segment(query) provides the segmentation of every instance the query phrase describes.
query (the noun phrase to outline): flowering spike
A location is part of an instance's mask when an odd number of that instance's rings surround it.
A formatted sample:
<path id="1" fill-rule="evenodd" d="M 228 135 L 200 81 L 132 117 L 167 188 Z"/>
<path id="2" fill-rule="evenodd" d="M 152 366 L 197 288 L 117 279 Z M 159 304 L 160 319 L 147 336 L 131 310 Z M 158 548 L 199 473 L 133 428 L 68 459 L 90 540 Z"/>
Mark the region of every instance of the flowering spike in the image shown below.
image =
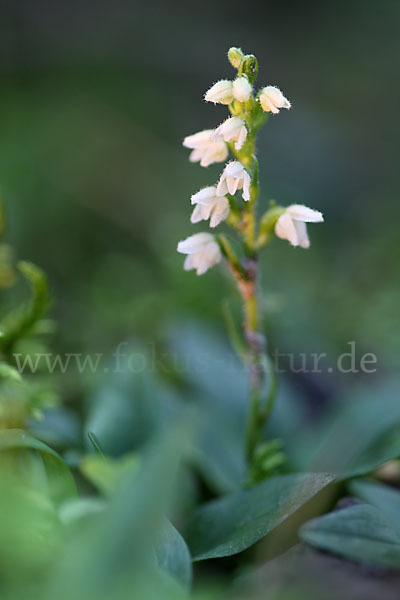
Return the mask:
<path id="1" fill-rule="evenodd" d="M 257 132 L 268 119 L 268 113 L 278 114 L 281 108 L 290 109 L 290 102 L 276 86 L 267 86 L 260 90 L 254 99 L 253 87 L 258 71 L 258 62 L 254 55 L 244 55 L 240 48 L 233 47 L 228 50 L 228 59 L 238 73 L 233 81 L 222 79 L 213 85 L 205 94 L 205 101 L 229 106 L 230 116 L 215 129 L 208 129 L 187 137 L 182 144 L 192 150 L 190 161 L 200 161 L 201 167 L 226 160 L 229 149 L 235 157 L 225 165 L 217 184 L 205 187 L 191 197 L 193 208 L 191 219 L 192 224 L 208 219 L 211 229 L 224 222 L 239 234 L 240 244 L 236 249 L 228 237 L 220 234 L 215 238 L 209 233 L 198 233 L 178 243 L 178 251 L 187 255 L 184 264 L 185 270 L 194 269 L 200 276 L 224 257 L 235 279 L 243 302 L 244 314 L 243 332 L 246 343 L 246 359 L 250 372 L 250 404 L 246 438 L 246 453 L 249 469 L 249 484 L 259 481 L 267 476 L 281 464 L 282 456 L 275 442 L 263 443 L 262 438 L 265 423 L 272 410 L 276 389 L 272 372 L 266 370 L 268 360 L 265 350 L 265 341 L 261 328 L 262 318 L 258 293 L 259 285 L 259 251 L 272 239 L 274 231 L 278 237 L 288 240 L 293 246 L 309 247 L 306 223 L 323 221 L 322 214 L 304 206 L 295 204 L 285 208 L 272 203 L 260 218 L 257 205 L 259 190 L 259 174 L 256 141 Z M 243 202 L 236 196 L 236 191 L 241 191 Z M 264 391 L 268 388 L 267 396 L 263 398 Z M 269 386 L 265 384 L 269 376 Z M 270 457 L 272 451 L 277 453 Z"/>

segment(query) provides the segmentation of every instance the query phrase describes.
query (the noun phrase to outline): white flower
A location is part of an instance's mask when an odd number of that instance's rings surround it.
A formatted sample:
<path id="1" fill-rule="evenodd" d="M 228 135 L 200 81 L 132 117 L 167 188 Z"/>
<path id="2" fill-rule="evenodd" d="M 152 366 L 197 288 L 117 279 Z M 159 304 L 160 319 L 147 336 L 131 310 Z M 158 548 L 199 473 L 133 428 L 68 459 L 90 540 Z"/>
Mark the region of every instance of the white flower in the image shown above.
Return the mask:
<path id="1" fill-rule="evenodd" d="M 279 113 L 279 109 L 282 108 L 290 109 L 291 104 L 278 88 L 274 86 L 267 86 L 261 90 L 259 98 L 260 103 L 262 108 L 264 112 L 271 112 L 275 114 Z"/>
<path id="2" fill-rule="evenodd" d="M 311 245 L 307 234 L 306 223 L 309 222 L 323 222 L 323 215 L 318 211 L 314 210 L 302 205 L 290 205 L 278 219 L 275 228 L 275 233 L 279 238 L 288 240 L 293 246 L 299 246 L 303 248 L 307 248 Z"/>
<path id="3" fill-rule="evenodd" d="M 233 97 L 232 82 L 227 80 L 221 80 L 216 83 L 206 92 L 205 97 L 205 101 L 216 103 L 228 105 L 233 101 Z"/>
<path id="4" fill-rule="evenodd" d="M 217 188 L 217 195 L 222 196 L 229 192 L 231 195 L 235 194 L 237 190 L 243 189 L 242 197 L 246 201 L 250 201 L 250 176 L 243 166 L 241 162 L 237 161 L 232 161 L 227 163 L 221 176 Z"/>
<path id="5" fill-rule="evenodd" d="M 202 220 L 208 220 L 211 216 L 210 223 L 210 227 L 213 228 L 226 219 L 230 210 L 229 200 L 224 196 L 219 196 L 217 195 L 215 186 L 210 186 L 202 189 L 191 197 L 191 203 L 196 205 L 191 216 L 191 222 L 196 223 Z"/>
<path id="6" fill-rule="evenodd" d="M 244 121 L 239 117 L 229 117 L 216 129 L 213 135 L 213 139 L 217 140 L 222 138 L 225 142 L 235 142 L 235 149 L 239 151 L 242 147 L 247 137 L 247 130 Z"/>
<path id="7" fill-rule="evenodd" d="M 247 78 L 245 77 L 239 77 L 233 82 L 232 86 L 233 94 L 234 98 L 240 102 L 245 102 L 249 100 L 252 91 L 252 87 Z"/>
<path id="8" fill-rule="evenodd" d="M 224 141 L 219 138 L 214 140 L 213 138 L 214 130 L 204 130 L 186 137 L 183 142 L 183 146 L 192 149 L 189 159 L 192 162 L 200 162 L 201 167 L 206 167 L 213 163 L 225 161 L 229 153 L 228 149 Z"/>
<path id="9" fill-rule="evenodd" d="M 204 232 L 195 234 L 183 241 L 180 241 L 177 248 L 178 252 L 189 255 L 185 258 L 184 269 L 187 270 L 196 269 L 197 275 L 202 275 L 210 268 L 220 262 L 222 256 L 219 246 L 215 240 L 213 235 Z"/>

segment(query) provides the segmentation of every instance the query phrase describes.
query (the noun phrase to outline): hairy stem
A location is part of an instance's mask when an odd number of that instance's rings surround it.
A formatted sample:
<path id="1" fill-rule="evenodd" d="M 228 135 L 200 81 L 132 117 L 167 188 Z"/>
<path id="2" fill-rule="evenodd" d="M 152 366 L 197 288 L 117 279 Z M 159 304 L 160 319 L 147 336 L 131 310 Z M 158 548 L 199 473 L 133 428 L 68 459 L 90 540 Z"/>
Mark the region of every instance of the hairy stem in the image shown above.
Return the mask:
<path id="1" fill-rule="evenodd" d="M 258 273 L 258 257 L 255 255 L 252 259 L 248 261 L 248 275 L 249 279 L 245 282 L 239 282 L 239 288 L 243 299 L 244 315 L 244 333 L 248 348 L 248 355 L 250 398 L 246 437 L 246 453 L 249 466 L 251 466 L 254 452 L 261 438 L 261 431 L 264 420 L 262 401 L 265 374 L 264 367 L 265 339 L 263 335 L 260 331 L 260 321 L 258 295 L 259 276 Z"/>
<path id="2" fill-rule="evenodd" d="M 250 474 L 255 464 L 257 447 L 261 441 L 263 427 L 272 409 L 275 395 L 275 386 L 271 384 L 267 399 L 263 398 L 264 392 L 268 359 L 266 355 L 266 341 L 261 329 L 261 319 L 259 299 L 260 277 L 258 255 L 258 238 L 256 209 L 259 192 L 259 182 L 258 163 L 255 153 L 255 130 L 249 132 L 247 142 L 239 152 L 232 151 L 251 173 L 250 199 L 242 209 L 240 227 L 242 234 L 247 257 L 241 261 L 241 272 L 228 258 L 243 300 L 244 320 L 243 328 L 247 347 L 247 361 L 249 373 L 250 402 L 246 432 L 246 456 Z"/>

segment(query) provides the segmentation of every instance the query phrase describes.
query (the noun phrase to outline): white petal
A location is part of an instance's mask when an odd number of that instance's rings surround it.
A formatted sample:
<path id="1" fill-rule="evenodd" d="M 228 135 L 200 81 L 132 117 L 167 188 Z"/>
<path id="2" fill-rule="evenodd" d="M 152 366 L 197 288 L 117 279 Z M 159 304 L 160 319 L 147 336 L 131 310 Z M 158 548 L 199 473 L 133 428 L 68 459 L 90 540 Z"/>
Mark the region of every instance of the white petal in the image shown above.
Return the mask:
<path id="1" fill-rule="evenodd" d="M 238 188 L 241 179 L 228 176 L 227 175 L 226 180 L 226 181 L 229 193 L 233 196 L 235 194 Z"/>
<path id="2" fill-rule="evenodd" d="M 205 96 L 205 100 L 209 102 L 224 104 L 229 104 L 233 101 L 232 82 L 227 80 L 221 80 L 215 84 L 206 92 Z"/>
<path id="3" fill-rule="evenodd" d="M 193 149 L 209 144 L 211 141 L 211 136 L 214 132 L 214 130 L 204 130 L 189 136 L 185 137 L 183 142 L 183 146 Z"/>
<path id="4" fill-rule="evenodd" d="M 323 215 L 318 211 L 314 210 L 302 205 L 290 205 L 285 211 L 294 219 L 299 221 L 308 222 L 323 222 Z"/>
<path id="5" fill-rule="evenodd" d="M 239 77 L 234 81 L 232 86 L 233 94 L 234 98 L 240 102 L 245 102 L 249 100 L 252 91 L 252 87 L 247 78 L 245 77 Z"/>
<path id="6" fill-rule="evenodd" d="M 262 94 L 260 97 L 260 103 L 264 112 L 271 112 L 275 114 L 279 114 L 279 110 L 267 96 Z"/>
<path id="7" fill-rule="evenodd" d="M 218 183 L 216 192 L 218 196 L 226 196 L 224 195 L 228 193 L 228 190 L 226 178 L 224 173 L 223 172 Z"/>
<path id="8" fill-rule="evenodd" d="M 286 213 L 280 216 L 275 226 L 275 233 L 279 238 L 288 240 L 293 246 L 298 246 L 299 242 L 296 228 L 293 221 L 290 216 Z"/>
<path id="9" fill-rule="evenodd" d="M 192 223 L 197 223 L 203 220 L 208 220 L 210 217 L 211 211 L 213 207 L 213 205 L 209 206 L 204 206 L 200 204 L 197 204 L 194 209 L 191 216 L 191 219 L 190 219 Z"/>
<path id="10" fill-rule="evenodd" d="M 193 150 L 192 151 L 189 156 L 189 161 L 192 162 L 197 162 L 202 159 L 203 153 L 203 149 L 199 148 Z"/>
<path id="11" fill-rule="evenodd" d="M 208 262 L 208 268 L 213 266 L 217 264 L 221 259 L 222 257 L 220 249 L 218 244 L 217 244 L 214 239 L 213 242 L 208 244 L 205 249 L 204 254 Z"/>
<path id="12" fill-rule="evenodd" d="M 250 199 L 250 187 L 251 181 L 250 176 L 244 168 L 243 177 L 243 192 L 242 196 L 245 201 L 249 201 Z"/>
<path id="13" fill-rule="evenodd" d="M 224 141 L 217 141 L 219 142 L 214 142 L 207 147 L 204 153 L 200 163 L 201 166 L 206 167 L 213 163 L 225 161 L 228 156 L 229 152 L 227 147 Z"/>
<path id="14" fill-rule="evenodd" d="M 194 223 L 200 222 L 202 219 L 202 206 L 197 204 L 192 212 L 190 219 L 191 222 Z"/>
<path id="15" fill-rule="evenodd" d="M 192 269 L 195 268 L 194 260 L 194 256 L 196 255 L 189 255 L 185 258 L 184 265 L 184 270 L 187 271 Z"/>
<path id="16" fill-rule="evenodd" d="M 275 114 L 279 113 L 279 108 L 284 108 L 289 109 L 291 106 L 290 102 L 285 97 L 282 93 L 280 89 L 274 86 L 268 86 L 263 88 L 259 97 L 260 103 L 262 107 L 265 112 L 272 112 Z"/>
<path id="17" fill-rule="evenodd" d="M 230 207 L 228 199 L 224 197 L 220 197 L 212 210 L 210 223 L 210 227 L 213 228 L 220 224 L 220 223 L 226 219 L 230 211 Z"/>
<path id="18" fill-rule="evenodd" d="M 222 139 L 228 142 L 235 140 L 239 136 L 241 129 L 244 124 L 243 120 L 238 117 L 229 117 L 217 128 L 212 136 L 214 140 Z"/>
<path id="19" fill-rule="evenodd" d="M 242 177 L 243 172 L 244 168 L 241 162 L 237 161 L 232 161 L 227 164 L 225 168 L 224 173 L 228 176 L 236 178 L 238 177 Z"/>
<path id="20" fill-rule="evenodd" d="M 196 255 L 196 272 L 198 276 L 205 274 L 210 267 L 211 266 L 206 256 L 202 254 L 198 254 L 200 255 Z"/>
<path id="21" fill-rule="evenodd" d="M 196 254 L 194 259 L 194 263 L 197 269 L 197 275 L 202 275 L 210 268 L 217 264 L 221 259 L 221 253 L 218 244 L 214 241 L 206 246 L 203 251 Z"/>
<path id="22" fill-rule="evenodd" d="M 240 150 L 245 142 L 247 137 L 247 130 L 244 124 L 241 128 L 238 138 L 235 144 L 235 148 L 236 150 Z"/>
<path id="23" fill-rule="evenodd" d="M 196 252 L 201 251 L 205 246 L 211 242 L 215 243 L 214 238 L 210 233 L 204 232 L 200 232 L 202 233 L 197 233 L 178 243 L 178 247 L 177 248 L 178 252 L 185 254 L 192 254 Z"/>
<path id="24" fill-rule="evenodd" d="M 202 189 L 191 197 L 191 204 L 202 204 L 206 206 L 211 204 L 215 202 L 216 196 L 216 186 L 209 186 Z"/>
<path id="25" fill-rule="evenodd" d="M 297 233 L 298 243 L 299 246 L 303 248 L 309 248 L 310 244 L 310 242 L 307 233 L 307 228 L 305 222 L 294 220 L 293 222 Z"/>

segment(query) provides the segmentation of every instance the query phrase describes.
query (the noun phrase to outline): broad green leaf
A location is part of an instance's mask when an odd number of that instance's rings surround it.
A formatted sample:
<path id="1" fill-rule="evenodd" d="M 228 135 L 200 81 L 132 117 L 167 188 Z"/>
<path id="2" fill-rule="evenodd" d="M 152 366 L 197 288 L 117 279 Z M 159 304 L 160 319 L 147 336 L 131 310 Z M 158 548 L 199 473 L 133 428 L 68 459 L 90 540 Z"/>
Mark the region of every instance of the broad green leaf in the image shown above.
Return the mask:
<path id="1" fill-rule="evenodd" d="M 371 504 L 380 510 L 386 517 L 394 527 L 400 531 L 400 491 L 387 485 L 376 482 L 364 480 L 356 480 L 351 482 L 349 487 L 352 493 L 363 500 Z"/>
<path id="2" fill-rule="evenodd" d="M 333 512 L 308 522 L 301 527 L 299 534 L 302 540 L 316 547 L 356 561 L 386 568 L 400 568 L 400 533 L 392 528 L 382 512 L 372 506 L 365 504 L 359 504 L 351 507 Z"/>
<path id="3" fill-rule="evenodd" d="M 233 555 L 242 551 L 251 546 L 279 525 L 322 489 L 335 479 L 332 475 L 322 473 L 308 473 L 304 474 L 285 475 L 269 479 L 256 485 L 248 490 L 241 491 L 211 502 L 199 508 L 194 514 L 190 522 L 186 538 L 189 544 L 194 560 L 200 560 Z"/>
<path id="4" fill-rule="evenodd" d="M 42 457 L 45 470 L 47 475 L 46 481 L 41 485 L 47 488 L 49 492 L 55 500 L 60 501 L 68 497 L 76 495 L 76 488 L 74 480 L 69 469 L 64 461 L 57 453 L 44 443 L 22 430 L 18 429 L 6 429 L 0 431 L 0 452 L 21 449 L 37 452 Z"/>
<path id="5" fill-rule="evenodd" d="M 400 439 L 392 436 L 386 441 L 385 437 L 392 433 L 394 428 L 400 427 L 400 403 L 398 399 L 398 380 L 375 388 L 361 388 L 327 415 L 319 426 L 311 425 L 292 441 L 291 448 L 292 459 L 300 470 L 324 471 L 336 474 L 338 478 L 343 479 L 371 472 L 380 465 L 400 455 Z"/>
<path id="6" fill-rule="evenodd" d="M 183 538 L 174 526 L 168 521 L 166 521 L 163 528 L 160 538 L 155 549 L 156 556 L 159 567 L 167 572 L 185 587 L 190 587 L 192 578 L 192 564 L 190 552 Z"/>

